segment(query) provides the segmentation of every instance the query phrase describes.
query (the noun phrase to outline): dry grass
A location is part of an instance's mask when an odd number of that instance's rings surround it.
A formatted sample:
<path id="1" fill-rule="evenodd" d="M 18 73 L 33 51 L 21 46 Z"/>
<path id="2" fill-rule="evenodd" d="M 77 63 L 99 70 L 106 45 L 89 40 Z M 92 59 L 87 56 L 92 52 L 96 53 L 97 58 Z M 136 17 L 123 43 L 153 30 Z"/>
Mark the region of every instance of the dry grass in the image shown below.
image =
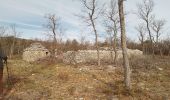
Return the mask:
<path id="1" fill-rule="evenodd" d="M 163 100 L 169 97 L 170 93 L 170 58 L 159 58 L 153 59 L 150 57 L 145 57 L 143 58 L 131 58 L 131 65 L 133 69 L 132 74 L 132 84 L 133 88 L 129 93 L 124 90 L 123 77 L 123 71 L 122 67 L 118 67 L 113 70 L 107 70 L 107 65 L 103 66 L 99 68 L 95 66 L 85 65 L 79 65 L 75 67 L 71 65 L 66 65 L 61 63 L 55 64 L 50 64 L 48 67 L 48 64 L 34 63 L 28 63 L 21 60 L 11 60 L 9 63 L 11 74 L 12 84 L 10 88 L 6 87 L 5 99 L 12 100 L 45 100 L 49 99 L 56 100 L 97 100 L 95 99 L 102 100 L 113 100 L 111 99 L 130 100 L 134 99 L 141 100 Z M 4 78 L 6 80 L 6 72 Z"/>

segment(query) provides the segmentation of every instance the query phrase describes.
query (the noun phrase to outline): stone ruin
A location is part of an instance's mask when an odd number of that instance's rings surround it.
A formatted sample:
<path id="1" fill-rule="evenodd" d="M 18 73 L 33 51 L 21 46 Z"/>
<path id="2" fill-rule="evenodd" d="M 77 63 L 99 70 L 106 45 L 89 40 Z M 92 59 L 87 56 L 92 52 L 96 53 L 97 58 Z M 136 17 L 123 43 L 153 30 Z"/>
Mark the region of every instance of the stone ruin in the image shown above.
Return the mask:
<path id="1" fill-rule="evenodd" d="M 80 63 L 97 62 L 97 51 L 95 50 L 80 50 L 76 51 L 67 51 L 67 52 L 62 54 L 62 59 L 64 63 L 70 63 L 68 64 L 72 63 L 70 64 Z M 49 50 L 44 47 L 44 46 L 39 43 L 35 43 L 31 44 L 29 48 L 24 49 L 23 56 L 23 60 L 30 62 L 36 61 L 40 59 L 44 58 L 48 56 L 50 56 L 50 54 Z M 106 62 L 111 62 L 112 58 L 114 58 L 114 54 L 115 56 L 113 49 L 112 51 L 107 49 L 103 49 L 101 50 L 100 51 L 100 57 L 101 61 Z M 139 50 L 135 50 L 127 49 L 128 57 L 132 57 L 139 56 L 143 55 L 143 52 Z M 120 59 L 123 57 L 122 54 L 122 50 L 118 50 L 117 53 L 118 54 L 117 58 Z M 56 57 L 58 58 L 59 56 L 57 55 Z"/>
<path id="2" fill-rule="evenodd" d="M 78 51 L 69 51 L 65 53 L 64 52 L 63 58 L 63 62 L 68 63 L 73 63 L 71 64 L 80 63 L 84 63 L 93 62 L 97 62 L 97 51 L 95 50 L 80 50 Z M 100 57 L 101 61 L 108 62 L 108 61 L 110 62 L 113 56 L 114 59 L 114 51 L 106 50 L 100 50 Z M 127 49 L 128 57 L 137 56 L 139 56 L 143 55 L 143 52 L 139 50 L 135 50 Z M 122 50 L 118 50 L 117 52 L 118 56 L 117 58 L 119 59 L 123 57 L 122 54 Z"/>
<path id="3" fill-rule="evenodd" d="M 40 59 L 46 57 L 50 55 L 50 54 L 49 50 L 45 48 L 42 44 L 38 43 L 34 43 L 29 46 L 31 47 L 29 47 L 25 49 L 24 48 L 23 55 L 23 60 L 30 62 L 32 62 Z"/>

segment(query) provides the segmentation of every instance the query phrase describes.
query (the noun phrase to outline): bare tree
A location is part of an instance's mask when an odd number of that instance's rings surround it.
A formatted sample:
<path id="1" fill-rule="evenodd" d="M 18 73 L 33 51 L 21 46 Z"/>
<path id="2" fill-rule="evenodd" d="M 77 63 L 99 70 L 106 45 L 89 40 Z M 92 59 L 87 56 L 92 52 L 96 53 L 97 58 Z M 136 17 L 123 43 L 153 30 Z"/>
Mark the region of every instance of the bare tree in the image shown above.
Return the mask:
<path id="1" fill-rule="evenodd" d="M 59 41 L 57 42 L 62 43 L 63 41 L 63 37 L 65 33 L 66 29 L 62 27 L 58 27 L 60 28 L 57 30 L 59 30 L 58 35 L 58 39 Z M 61 25 L 60 24 L 60 26 L 61 26 Z"/>
<path id="2" fill-rule="evenodd" d="M 114 44 L 113 41 L 114 36 L 113 35 L 111 30 L 110 29 L 106 29 L 107 35 L 108 33 L 108 38 L 106 38 L 107 42 L 109 43 L 111 55 L 111 63 L 114 62 L 115 66 L 117 61 L 116 62 L 117 58 L 116 60 L 117 56 L 116 53 L 117 55 L 117 51 L 118 50 L 114 49 L 115 47 L 116 46 L 112 44 Z M 114 50 L 115 53 L 113 58 L 113 48 Z M 107 28 L 108 28 L 108 27 L 107 26 Z M 116 51 L 115 52 L 115 50 L 116 50 Z"/>
<path id="3" fill-rule="evenodd" d="M 167 21 L 163 20 L 154 20 L 152 24 L 152 28 L 153 30 L 156 34 L 156 45 L 159 41 L 159 37 L 161 36 L 161 32 L 163 29 L 165 25 L 165 22 Z"/>
<path id="4" fill-rule="evenodd" d="M 47 18 L 48 22 L 46 26 L 46 28 L 50 31 L 48 35 L 51 36 L 52 36 L 53 40 L 52 45 L 52 54 L 51 52 L 52 56 L 55 56 L 55 52 L 57 51 L 55 51 L 57 47 L 56 44 L 57 46 L 57 38 L 56 37 L 58 32 L 57 31 L 59 27 L 59 18 L 55 16 L 57 15 L 54 14 L 49 14 L 44 17 Z"/>
<path id="5" fill-rule="evenodd" d="M 101 12 L 102 11 L 98 8 L 97 1 L 98 0 L 81 0 L 81 1 L 83 5 L 86 10 L 86 11 L 83 12 L 87 15 L 83 16 L 80 16 L 85 19 L 86 23 L 93 28 L 93 31 L 95 35 L 95 42 L 97 51 L 98 65 L 99 67 L 100 65 L 100 55 L 99 51 L 98 38 L 98 33 L 96 29 L 96 23 L 95 23 L 98 18 L 98 17 Z"/>
<path id="6" fill-rule="evenodd" d="M 85 44 L 86 37 L 81 35 L 80 40 L 81 38 L 80 42 L 82 46 L 83 45 Z"/>
<path id="7" fill-rule="evenodd" d="M 16 31 L 16 25 L 14 24 L 10 26 L 11 30 L 12 42 L 12 44 L 10 48 L 10 52 L 9 57 L 12 58 L 12 55 L 13 57 L 15 47 L 16 39 L 20 34 L 20 33 Z"/>
<path id="8" fill-rule="evenodd" d="M 127 53 L 126 38 L 125 22 L 124 13 L 124 5 L 123 4 L 124 0 L 118 0 L 119 15 L 120 21 L 121 35 L 121 41 L 122 51 L 123 59 L 124 73 L 124 80 L 127 91 L 128 90 L 132 89 L 131 88 L 131 76 L 130 78 L 131 74 L 131 70 L 129 64 L 128 56 Z"/>
<path id="9" fill-rule="evenodd" d="M 6 32 L 6 28 L 4 26 L 0 26 L 0 42 L 3 49 L 5 48 L 3 48 L 4 46 L 4 42 L 5 42 L 3 38 L 5 36 Z"/>
<path id="10" fill-rule="evenodd" d="M 146 28 L 145 28 L 143 23 L 140 24 L 136 27 L 134 28 L 138 31 L 139 35 L 138 37 L 140 42 L 141 42 L 143 54 L 145 53 L 145 46 L 144 42 L 146 39 Z"/>
<path id="11" fill-rule="evenodd" d="M 152 29 L 155 33 L 156 34 L 156 38 L 155 42 L 156 50 L 158 50 L 161 56 L 163 55 L 162 52 L 162 48 L 163 50 L 162 45 L 161 43 L 158 42 L 160 42 L 159 39 L 162 33 L 163 29 L 165 25 L 166 20 L 165 22 L 165 20 L 154 20 L 152 24 Z"/>
<path id="12" fill-rule="evenodd" d="M 5 27 L 4 26 L 0 26 L 0 37 L 3 37 L 6 31 Z"/>
<path id="13" fill-rule="evenodd" d="M 153 35 L 151 31 L 151 26 L 154 19 L 154 15 L 152 14 L 153 12 L 154 4 L 153 0 L 143 0 L 143 3 L 137 5 L 138 7 L 138 14 L 139 18 L 140 18 L 145 22 L 146 26 L 149 36 L 149 37 L 151 44 L 152 51 L 152 55 L 154 55 L 154 50 L 153 39 Z"/>
<path id="14" fill-rule="evenodd" d="M 111 45 L 111 48 L 113 45 L 114 53 L 115 53 L 114 60 L 114 64 L 116 64 L 117 60 L 117 55 L 118 57 L 117 52 L 117 48 L 116 50 L 117 46 L 117 37 L 119 26 L 119 15 L 117 3 L 115 0 L 111 0 L 110 3 L 110 5 L 106 12 L 105 11 L 104 15 L 106 18 L 105 24 L 106 24 L 107 29 L 107 33 L 109 33 Z M 112 33 L 114 34 L 111 34 Z"/>

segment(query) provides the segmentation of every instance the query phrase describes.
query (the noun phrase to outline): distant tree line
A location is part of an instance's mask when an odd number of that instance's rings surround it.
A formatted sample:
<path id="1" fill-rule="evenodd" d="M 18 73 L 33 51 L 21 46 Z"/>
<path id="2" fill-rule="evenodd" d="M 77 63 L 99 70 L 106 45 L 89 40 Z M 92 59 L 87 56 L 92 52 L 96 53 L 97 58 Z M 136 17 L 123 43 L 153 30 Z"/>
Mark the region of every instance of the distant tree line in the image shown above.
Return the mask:
<path id="1" fill-rule="evenodd" d="M 14 36 L 3 32 L 3 28 L 5 28 L 1 26 L 0 29 L 0 42 L 3 48 L 8 55 L 9 57 L 11 54 L 11 47 L 12 49 L 12 55 L 22 55 L 23 51 L 26 47 L 30 46 L 31 43 L 38 42 L 42 43 L 45 47 L 51 51 L 53 49 L 51 41 L 46 41 L 38 39 L 24 39 L 17 37 Z M 57 50 L 58 54 L 65 52 L 70 51 L 84 50 L 91 49 L 95 50 L 95 43 L 90 43 L 92 42 L 86 41 L 82 42 L 75 39 L 71 40 L 68 39 L 68 40 L 60 42 L 57 42 L 56 45 Z M 128 38 L 127 41 L 127 48 L 130 49 L 138 49 L 144 52 L 144 54 L 152 54 L 152 49 L 151 44 L 149 39 L 144 41 L 143 40 L 143 44 L 141 42 L 137 42 L 133 41 L 132 40 Z M 158 42 L 154 43 L 154 54 L 157 55 L 170 55 L 170 38 L 167 37 L 162 40 L 161 40 Z M 99 47 L 110 47 L 115 40 L 110 41 L 109 38 L 106 38 L 105 41 L 101 42 L 100 40 L 98 43 Z M 120 41 L 121 40 L 117 39 L 117 49 L 120 49 Z M 113 50 L 113 48 L 110 49 Z M 144 44 L 144 46 L 142 45 Z"/>

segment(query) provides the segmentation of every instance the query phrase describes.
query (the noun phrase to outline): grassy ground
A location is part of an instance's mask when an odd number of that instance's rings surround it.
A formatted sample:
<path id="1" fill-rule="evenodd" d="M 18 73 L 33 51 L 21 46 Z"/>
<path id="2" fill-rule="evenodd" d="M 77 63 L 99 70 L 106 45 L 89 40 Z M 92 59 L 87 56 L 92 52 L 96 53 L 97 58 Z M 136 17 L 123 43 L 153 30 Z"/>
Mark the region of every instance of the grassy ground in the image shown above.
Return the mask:
<path id="1" fill-rule="evenodd" d="M 21 60 L 9 60 L 10 74 L 10 82 L 5 81 L 7 80 L 6 68 L 4 71 L 5 75 L 4 78 L 5 96 L 4 98 L 8 100 L 45 100 L 49 99 L 54 100 L 120 100 L 164 100 L 170 97 L 170 57 L 155 57 L 155 59 L 148 57 L 144 57 L 142 58 L 131 58 L 130 63 L 132 67 L 132 85 L 133 87 L 130 93 L 124 90 L 123 79 L 123 69 L 120 64 L 115 68 L 111 68 L 111 66 L 106 65 L 99 67 L 94 66 L 96 65 L 79 65 L 75 66 L 71 65 L 67 65 L 60 63 L 56 64 L 52 64 L 44 62 L 38 63 L 31 63 L 25 62 Z"/>

